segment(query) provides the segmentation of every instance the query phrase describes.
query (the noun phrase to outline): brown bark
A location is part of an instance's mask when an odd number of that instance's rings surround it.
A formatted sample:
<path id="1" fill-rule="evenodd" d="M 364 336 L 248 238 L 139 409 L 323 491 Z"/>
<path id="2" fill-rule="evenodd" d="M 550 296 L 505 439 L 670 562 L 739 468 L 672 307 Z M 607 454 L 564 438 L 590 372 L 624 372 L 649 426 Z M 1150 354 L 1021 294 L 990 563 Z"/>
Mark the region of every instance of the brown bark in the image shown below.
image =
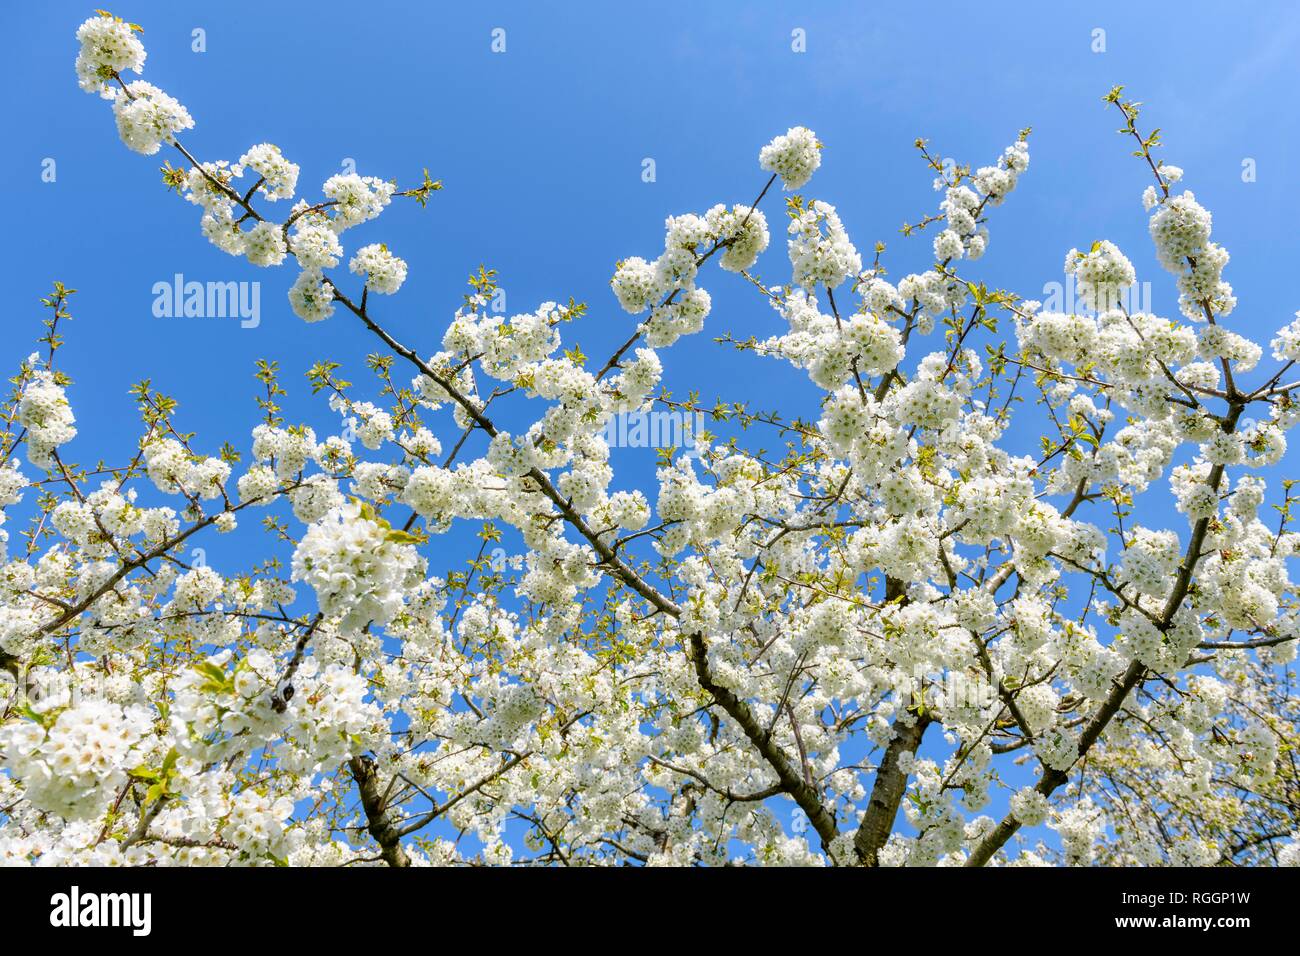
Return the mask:
<path id="1" fill-rule="evenodd" d="M 909 776 L 899 764 L 905 753 L 914 755 L 932 718 L 926 715 L 915 715 L 915 721 L 909 725 L 897 719 L 894 724 L 894 735 L 889 744 L 877 773 L 866 812 L 855 836 L 854 845 L 860 862 L 867 866 L 877 866 L 878 855 L 890 836 Z"/>
<path id="2" fill-rule="evenodd" d="M 789 794 L 808 817 L 829 857 L 831 842 L 839 835 L 835 819 L 823 806 L 818 791 L 804 780 L 755 717 L 748 704 L 729 689 L 716 683 L 708 667 L 706 648 L 702 637 L 697 634 L 690 637 L 691 655 L 699 683 L 742 729 L 746 736 L 777 774 L 781 790 Z"/>
<path id="3" fill-rule="evenodd" d="M 410 859 L 401 845 L 399 832 L 391 818 L 390 809 L 385 804 L 386 795 L 382 790 L 374 761 L 367 757 L 352 757 L 347 764 L 357 785 L 363 808 L 367 819 L 369 832 L 379 846 L 381 858 L 391 867 L 406 867 L 410 865 Z"/>

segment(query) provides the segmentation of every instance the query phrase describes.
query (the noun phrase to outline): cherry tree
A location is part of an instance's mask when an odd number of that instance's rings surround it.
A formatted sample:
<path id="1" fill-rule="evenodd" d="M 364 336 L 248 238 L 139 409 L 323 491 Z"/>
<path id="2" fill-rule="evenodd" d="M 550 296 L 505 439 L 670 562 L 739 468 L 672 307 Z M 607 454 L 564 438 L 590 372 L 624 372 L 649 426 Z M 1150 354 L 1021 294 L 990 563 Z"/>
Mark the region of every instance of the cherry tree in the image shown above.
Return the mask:
<path id="1" fill-rule="evenodd" d="M 10 522 L 1 574 L 0 861 L 45 863 L 415 865 L 464 863 L 882 865 L 1300 863 L 1300 781 L 1291 665 L 1300 628 L 1287 563 L 1299 550 L 1291 482 L 1277 477 L 1299 408 L 1300 318 L 1261 347 L 1230 327 L 1237 306 L 1211 220 L 1118 87 L 1104 98 L 1142 162 L 1151 241 L 1177 292 L 1178 317 L 1129 310 L 1134 265 L 1105 239 L 1065 256 L 1083 302 L 1066 314 L 992 285 L 977 269 L 999 208 L 1030 169 L 1027 129 L 989 166 L 946 165 L 917 141 L 942 201 L 909 231 L 933 234 L 933 264 L 891 281 L 882 244 L 865 260 L 831 204 L 806 193 L 824 152 L 814 132 L 797 126 L 762 147 L 751 202 L 669 217 L 662 252 L 618 261 L 610 282 L 629 337 L 599 365 L 562 341 L 566 325 L 620 319 L 613 303 L 547 302 L 508 318 L 491 310 L 496 274 L 481 268 L 438 341 L 400 341 L 388 329 L 409 265 L 384 243 L 350 244 L 351 229 L 408 202 L 426 206 L 442 186 L 428 175 L 409 186 L 347 172 L 298 199 L 299 167 L 272 144 L 254 144 L 234 161 L 196 158 L 179 138 L 195 121 L 177 99 L 139 78 L 146 57 L 139 28 L 102 12 L 79 27 L 79 86 L 107 100 L 123 144 L 146 157 L 167 150 L 161 176 L 218 251 L 258 267 L 295 267 L 289 302 L 302 321 L 357 322 L 377 339 L 370 386 L 352 385 L 334 361 L 309 368 L 310 387 L 340 420 L 332 435 L 283 419 L 280 369 L 260 363 L 260 420 L 216 441 L 186 433 L 174 402 L 145 381 L 133 390 L 141 421 L 138 446 L 93 468 L 73 462 L 75 389 L 57 363 L 73 290 L 55 285 L 41 347 L 20 365 L 5 407 L 0 502 Z M 764 340 L 720 337 L 755 363 L 786 362 L 807 374 L 817 421 L 674 398 L 659 387 L 664 364 L 708 323 L 713 265 L 779 315 L 786 332 Z M 619 487 L 606 435 L 610 420 L 654 409 L 705 417 L 713 429 L 659 455 L 656 488 Z M 236 530 L 267 552 L 241 569 L 186 563 L 196 541 Z M 784 191 L 789 281 L 760 278 L 781 256 L 769 248 Z M 438 541 L 458 524 L 477 530 L 478 551 L 450 557 Z M 1036 454 L 1011 453 L 1013 423 L 1042 437 Z"/>

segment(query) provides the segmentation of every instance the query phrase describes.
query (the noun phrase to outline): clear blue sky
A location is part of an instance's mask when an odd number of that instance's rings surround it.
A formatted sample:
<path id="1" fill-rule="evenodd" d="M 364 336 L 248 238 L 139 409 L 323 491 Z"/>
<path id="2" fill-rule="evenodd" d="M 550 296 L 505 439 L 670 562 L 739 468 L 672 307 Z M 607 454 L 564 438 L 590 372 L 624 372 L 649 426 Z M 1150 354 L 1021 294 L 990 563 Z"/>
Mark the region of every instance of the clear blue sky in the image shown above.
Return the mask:
<path id="1" fill-rule="evenodd" d="M 1234 255 L 1226 274 L 1241 301 L 1229 324 L 1263 341 L 1300 306 L 1278 267 L 1298 251 L 1300 118 L 1290 104 L 1299 79 L 1300 13 L 1287 3 L 1253 3 L 1248 16 L 1224 3 L 1021 5 L 1003 10 L 955 4 L 773 3 L 481 3 L 199 3 L 127 0 L 110 9 L 145 28 L 146 78 L 183 101 L 197 122 L 184 141 L 200 159 L 235 159 L 251 144 L 271 140 L 303 168 L 299 186 L 309 195 L 350 156 L 361 173 L 416 184 L 423 166 L 447 185 L 424 212 L 407 202 L 346 236 L 350 244 L 382 240 L 411 264 L 410 280 L 379 312 L 400 340 L 433 352 L 470 273 L 481 262 L 499 270 L 512 313 L 571 296 L 590 304 L 589 317 L 565 335 L 602 360 L 632 329 L 607 286 L 616 259 L 659 253 L 664 216 L 752 199 L 765 178 L 755 159 L 761 145 L 793 124 L 808 125 L 826 145 L 822 167 L 804 193 L 835 204 L 861 251 L 884 239 L 892 278 L 930 266 L 930 237 L 902 239 L 898 226 L 934 211 L 937 197 L 911 143 L 923 135 L 937 154 L 982 166 L 1031 124 L 1032 168 L 1008 203 L 992 213 L 990 253 L 971 270 L 990 284 L 1039 297 L 1045 282 L 1060 281 L 1065 251 L 1103 237 L 1115 240 L 1154 287 L 1154 311 L 1177 315 L 1172 282 L 1155 264 L 1138 195 L 1149 181 L 1099 98 L 1117 82 L 1145 104 L 1144 124 L 1163 128 L 1164 158 L 1187 169 L 1185 183 L 1214 214 L 1215 238 Z M 197 209 L 164 192 L 156 169 L 163 158 L 133 155 L 118 142 L 108 105 L 76 88 L 74 30 L 94 4 L 47 2 L 17 5 L 6 12 L 14 41 L 5 99 L 9 146 L 0 153 L 6 200 L 3 360 L 9 369 L 32 350 L 41 313 L 37 300 L 57 278 L 79 289 L 61 365 L 76 381 L 71 393 L 81 432 L 70 457 L 120 459 L 139 435 L 127 387 L 144 376 L 181 401 L 181 423 L 208 452 L 229 439 L 244 451 L 255 420 L 253 361 L 277 358 L 290 391 L 287 417 L 324 426 L 331 418 L 307 393 L 302 372 L 321 357 L 343 360 L 353 382 L 367 379 L 360 360 L 376 344 L 344 314 L 310 327 L 293 316 L 284 297 L 293 269 L 260 270 L 218 252 L 199 234 Z M 707 331 L 664 354 L 667 387 L 812 414 L 816 400 L 802 373 L 711 344 L 713 335 L 776 335 L 781 322 L 742 281 L 710 267 L 700 278 L 715 300 Z M 152 286 L 179 271 L 189 279 L 262 281 L 262 325 L 246 330 L 230 319 L 155 319 Z M 788 280 L 778 196 L 765 201 L 775 242 L 758 269 L 770 281 Z M 654 454 L 626 458 L 619 487 L 649 484 Z M 492 54 L 490 33 L 505 28 L 507 53 Z M 207 52 L 190 52 L 193 28 L 206 30 Z M 790 51 L 794 28 L 806 30 L 807 53 Z M 1244 158 L 1257 162 L 1257 182 L 1241 181 Z M 57 181 L 41 182 L 45 158 L 57 161 Z M 645 157 L 656 161 L 657 182 L 640 179 Z M 1106 30 L 1106 53 L 1092 52 L 1094 28 Z"/>
<path id="2" fill-rule="evenodd" d="M 990 162 L 1021 126 L 1032 125 L 1033 167 L 1011 200 L 993 214 L 991 251 L 975 269 L 992 283 L 1033 295 L 1060 276 L 1065 251 L 1103 236 L 1117 241 L 1155 286 L 1156 310 L 1176 315 L 1170 284 L 1154 263 L 1138 196 L 1147 181 L 1099 99 L 1112 84 L 1123 83 L 1147 105 L 1144 119 L 1163 128 L 1168 160 L 1186 167 L 1186 183 L 1215 214 L 1215 238 L 1234 254 L 1227 273 L 1242 302 L 1232 324 L 1266 335 L 1298 309 L 1275 265 L 1299 246 L 1295 182 L 1300 116 L 1286 105 L 1300 78 L 1300 16 L 1289 4 L 1259 4 L 1248 17 L 1207 2 L 1168 7 L 1101 2 L 1061 11 L 1028 4 L 978 23 L 956 4 L 904 5 L 668 2 L 616 12 L 608 4 L 247 3 L 128 2 L 112 11 L 145 27 L 146 78 L 185 102 L 198 123 L 185 142 L 202 159 L 235 158 L 252 143 L 271 140 L 302 167 L 301 185 L 312 190 L 351 156 L 361 172 L 412 183 L 425 165 L 447 185 L 425 212 L 403 203 L 349 239 L 386 242 L 412 266 L 408 285 L 383 310 L 404 341 L 431 349 L 460 297 L 465 276 L 482 261 L 500 270 L 511 312 L 572 295 L 591 304 L 590 318 L 571 332 L 588 355 L 602 355 L 631 328 L 606 284 L 617 258 L 660 251 L 664 216 L 752 198 L 763 181 L 756 150 L 791 124 L 808 124 L 826 144 L 823 166 L 805 192 L 835 203 L 861 250 L 883 238 L 894 278 L 930 264 L 929 237 L 902 239 L 897 227 L 933 210 L 937 198 L 911 144 L 924 135 L 940 154 L 978 165 Z M 7 203 L 4 359 L 12 366 L 38 331 L 37 299 L 56 277 L 80 289 L 64 365 L 74 377 L 82 460 L 132 434 L 127 384 L 147 376 L 181 400 L 186 426 L 225 439 L 245 409 L 254 358 L 278 358 L 291 385 L 316 357 L 362 355 L 372 344 L 345 316 L 311 327 L 292 316 L 284 297 L 292 269 L 259 270 L 215 251 L 197 231 L 197 209 L 162 191 L 155 157 L 140 157 L 119 145 L 107 105 L 75 87 L 73 32 L 93 4 L 51 2 L 10 8 L 13 65 L 5 93 L 9 146 L 0 153 Z M 704 381 L 704 393 L 769 396 L 788 383 L 807 399 L 802 374 L 705 343 L 715 333 L 773 335 L 781 322 L 739 279 L 710 269 L 702 279 L 716 302 L 707 330 L 668 353 L 666 384 L 679 389 Z M 227 320 L 154 319 L 151 287 L 176 272 L 197 280 L 261 279 L 263 324 L 248 331 Z M 777 207 L 770 198 L 775 243 L 759 269 L 774 281 L 788 279 Z M 507 29 L 507 53 L 490 53 L 490 30 Z M 808 52 L 790 52 L 790 30 L 806 29 Z M 190 30 L 207 30 L 207 53 L 190 52 Z M 1242 157 L 1257 159 L 1258 181 L 1241 182 Z M 657 160 L 657 183 L 641 182 L 642 158 Z M 1106 29 L 1107 53 L 1089 50 L 1094 27 Z M 56 183 L 40 181 L 45 156 L 58 161 Z"/>

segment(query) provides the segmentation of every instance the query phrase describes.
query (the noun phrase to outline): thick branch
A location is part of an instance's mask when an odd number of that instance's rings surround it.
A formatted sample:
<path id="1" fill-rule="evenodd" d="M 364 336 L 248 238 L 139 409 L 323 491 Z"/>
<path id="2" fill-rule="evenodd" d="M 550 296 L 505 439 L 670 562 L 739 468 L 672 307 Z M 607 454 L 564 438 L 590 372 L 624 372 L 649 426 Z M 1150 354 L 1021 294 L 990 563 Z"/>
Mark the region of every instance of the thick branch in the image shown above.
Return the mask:
<path id="1" fill-rule="evenodd" d="M 838 830 L 834 819 L 823 805 L 816 789 L 807 783 L 757 720 L 747 703 L 729 689 L 715 683 L 707 663 L 707 651 L 702 637 L 697 633 L 689 638 L 692 659 L 699 683 L 741 728 L 746 736 L 775 771 L 782 791 L 790 795 L 807 816 L 820 838 L 823 847 L 829 856 L 831 843 L 838 835 Z"/>
<path id="2" fill-rule="evenodd" d="M 837 834 L 834 820 L 824 807 L 816 789 L 805 782 L 791 766 L 787 757 L 762 729 L 747 704 L 729 690 L 715 683 L 709 670 L 702 637 L 695 635 L 690 638 L 695 668 L 700 684 L 742 728 L 750 740 L 776 773 L 784 791 L 790 794 L 809 817 L 829 854 L 829 844 Z M 681 611 L 677 604 L 649 584 L 618 556 L 614 548 L 593 530 L 541 470 L 533 468 L 527 474 L 571 526 L 582 536 L 616 577 L 662 613 L 679 619 Z M 364 306 L 355 304 L 334 286 L 334 296 L 391 348 L 439 385 L 488 435 L 497 435 L 496 427 L 456 385 L 451 379 L 436 372 L 412 350 L 401 344 L 368 316 Z"/>
<path id="3" fill-rule="evenodd" d="M 389 866 L 406 867 L 410 865 L 410 859 L 401 845 L 399 831 L 393 823 L 390 810 L 385 804 L 386 794 L 381 787 L 374 761 L 364 756 L 352 757 L 347 763 L 358 788 L 363 809 L 367 819 L 369 832 L 380 848 L 380 855 Z"/>
<path id="4" fill-rule="evenodd" d="M 1147 668 L 1139 661 L 1134 659 L 1081 734 L 1077 751 L 1080 758 L 1086 755 L 1123 704 L 1130 692 L 1144 680 Z M 1196 522 L 1180 568 L 1158 624 L 1162 630 L 1167 630 L 1188 594 L 1196 568 L 1203 555 L 1204 540 L 1208 532 L 1210 518 L 1201 518 Z M 999 824 L 974 850 L 966 866 L 980 866 L 985 865 L 1021 826 L 1009 813 Z M 1068 773 L 1048 769 L 1034 789 L 1048 797 L 1068 780 Z M 1232 403 L 1221 428 L 1226 434 L 1234 432 L 1245 404 L 1238 399 Z M 1224 465 L 1214 465 L 1207 479 L 1208 486 L 1217 491 L 1222 481 L 1225 469 Z"/>
<path id="5" fill-rule="evenodd" d="M 867 810 L 856 833 L 854 843 L 859 860 L 866 866 L 877 866 L 879 852 L 884 846 L 893 830 L 894 822 L 906 788 L 909 775 L 900 764 L 904 755 L 914 755 L 932 718 L 921 713 L 908 725 L 897 719 L 894 724 L 894 735 L 889 744 L 877 773 Z"/>

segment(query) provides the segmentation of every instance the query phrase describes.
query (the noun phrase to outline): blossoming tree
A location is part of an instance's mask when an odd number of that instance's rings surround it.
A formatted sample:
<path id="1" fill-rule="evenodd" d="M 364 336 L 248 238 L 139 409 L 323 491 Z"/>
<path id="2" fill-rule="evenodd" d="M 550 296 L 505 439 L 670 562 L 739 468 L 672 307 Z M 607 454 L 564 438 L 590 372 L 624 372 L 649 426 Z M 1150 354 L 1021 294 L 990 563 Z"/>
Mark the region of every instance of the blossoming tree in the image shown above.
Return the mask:
<path id="1" fill-rule="evenodd" d="M 1300 628 L 1286 562 L 1297 552 L 1290 481 L 1266 488 L 1300 413 L 1288 373 L 1300 357 L 1300 319 L 1277 332 L 1266 370 L 1261 347 L 1227 326 L 1236 305 L 1209 215 L 1138 127 L 1138 109 L 1116 89 L 1107 97 L 1151 175 L 1143 200 L 1158 257 L 1178 286 L 1180 318 L 1129 311 L 1122 294 L 1137 278 L 1129 259 L 1107 240 L 1066 256 L 1085 308 L 1065 315 L 986 284 L 974 267 L 989 241 L 987 224 L 1030 166 L 1026 131 L 991 165 L 972 170 L 929 160 L 943 202 L 920 226 L 934 233 L 934 267 L 889 282 L 882 246 L 865 262 L 830 203 L 791 192 L 786 201 L 790 282 L 768 286 L 753 271 L 770 244 L 768 193 L 804 189 L 821 163 L 821 143 L 804 127 L 777 137 L 758 156 L 766 178 L 754 202 L 668 218 L 662 254 L 619 261 L 610 284 L 629 320 L 627 342 L 598 367 L 560 340 L 586 307 L 549 302 L 509 319 L 489 311 L 494 276 L 483 270 L 437 344 L 398 342 L 385 326 L 385 299 L 400 291 L 409 267 L 382 243 L 345 250 L 350 229 L 406 198 L 424 205 L 441 185 L 428 178 L 408 189 L 356 173 L 330 176 L 317 198 L 296 199 L 299 168 L 270 143 L 252 146 L 236 162 L 199 160 L 177 139 L 194 121 L 180 102 L 143 80 L 140 29 L 103 13 L 80 26 L 79 85 L 109 101 L 123 144 L 144 156 L 169 151 L 163 182 L 199 210 L 202 231 L 222 254 L 299 270 L 288 299 L 303 321 L 358 321 L 377 338 L 378 405 L 322 362 L 308 372 L 313 388 L 358 429 L 324 436 L 281 419 L 277 369 L 261 365 L 263 421 L 213 456 L 179 428 L 169 399 L 139 385 L 140 443 L 122 460 L 87 469 L 64 456 L 77 428 L 57 358 L 71 290 L 55 286 L 43 347 L 21 365 L 5 408 L 0 503 L 20 523 L 1 570 L 0 860 L 70 863 L 291 864 L 509 862 L 833 865 L 1300 862 L 1296 711 L 1288 680 Z M 657 389 L 672 347 L 705 327 L 711 296 L 699 282 L 710 264 L 734 274 L 789 325 L 786 334 L 737 347 L 806 371 L 822 410 L 812 423 L 674 400 Z M 655 489 L 614 490 L 606 423 L 659 405 L 736 420 L 789 441 L 780 458 L 704 434 L 691 455 L 662 455 Z M 294 556 L 226 571 L 185 562 L 194 541 L 258 519 Z M 479 526 L 482 545 L 466 573 L 432 547 L 456 522 Z M 1000 446 L 1014 419 L 1041 432 L 1041 455 L 1013 455 Z M 1143 498 L 1167 492 L 1182 518 L 1154 527 Z M 512 542 L 520 553 L 493 563 L 487 545 Z"/>

